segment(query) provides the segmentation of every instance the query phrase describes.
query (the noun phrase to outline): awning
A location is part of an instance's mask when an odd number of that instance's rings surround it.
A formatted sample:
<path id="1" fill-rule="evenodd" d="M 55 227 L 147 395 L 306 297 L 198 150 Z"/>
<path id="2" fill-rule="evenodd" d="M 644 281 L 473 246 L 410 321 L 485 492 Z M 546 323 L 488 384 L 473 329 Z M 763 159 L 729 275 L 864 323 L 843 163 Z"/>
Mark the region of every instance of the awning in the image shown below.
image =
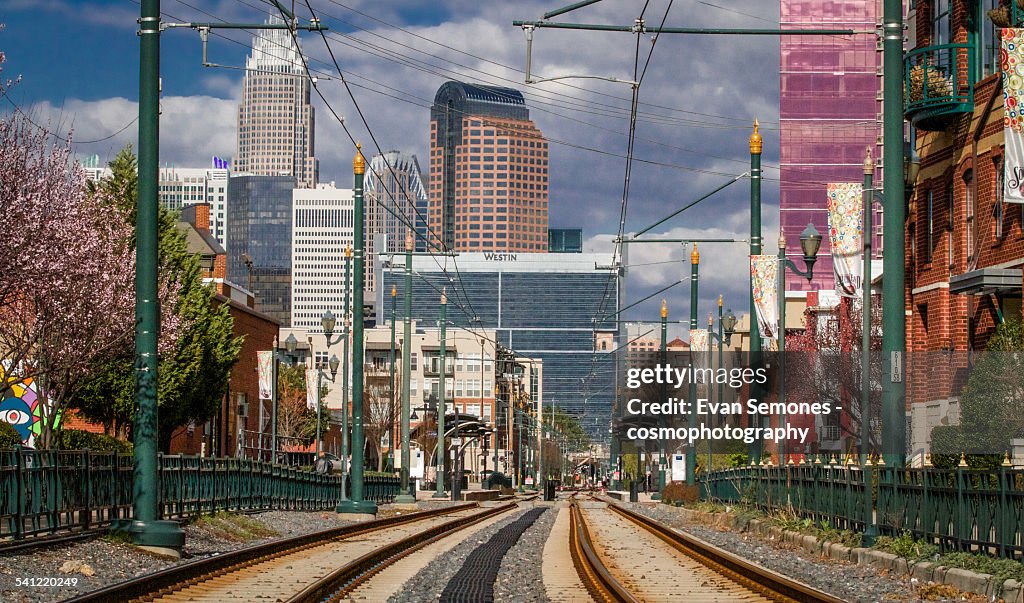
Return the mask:
<path id="1" fill-rule="evenodd" d="M 1015 268 L 983 268 L 950 277 L 949 292 L 953 294 L 969 294 L 976 295 L 1020 293 L 1022 284 L 1022 270 Z"/>

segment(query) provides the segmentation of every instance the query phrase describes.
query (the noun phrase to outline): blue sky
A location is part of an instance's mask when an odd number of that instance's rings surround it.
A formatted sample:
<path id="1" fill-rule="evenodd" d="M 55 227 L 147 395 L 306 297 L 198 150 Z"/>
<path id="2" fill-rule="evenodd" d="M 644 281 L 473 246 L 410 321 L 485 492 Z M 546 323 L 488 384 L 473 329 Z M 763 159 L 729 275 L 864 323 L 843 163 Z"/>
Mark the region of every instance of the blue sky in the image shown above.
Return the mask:
<path id="1" fill-rule="evenodd" d="M 550 223 L 554 227 L 583 227 L 589 250 L 608 250 L 617 227 L 624 180 L 630 89 L 626 85 L 586 80 L 528 86 L 522 83 L 525 48 L 523 32 L 511 26 L 512 19 L 534 19 L 568 1 L 420 1 L 310 0 L 313 10 L 331 30 L 328 39 L 381 146 L 415 152 L 426 167 L 430 100 L 444 80 L 457 79 L 517 87 L 527 94 L 532 119 L 551 141 Z M 765 141 L 764 239 L 774 241 L 778 220 L 778 39 L 767 37 L 715 36 L 663 36 L 655 46 L 641 87 L 635 158 L 627 208 L 626 231 L 640 229 L 747 170 L 750 124 L 760 118 Z M 39 121 L 63 133 L 72 127 L 79 155 L 97 153 L 104 162 L 137 135 L 134 125 L 138 76 L 137 1 L 4 0 L 0 48 L 7 56 L 3 78 L 22 77 L 7 97 Z M 213 154 L 229 158 L 234 152 L 234 114 L 242 72 L 232 68 L 202 68 L 199 33 L 182 27 L 162 34 L 162 74 L 161 161 L 182 166 L 205 166 Z M 585 74 L 632 79 L 637 39 L 630 34 L 546 30 L 536 32 L 533 62 L 535 76 Z M 745 179 L 658 229 L 663 236 L 745 237 L 750 227 Z M 701 323 L 720 292 L 737 312 L 746 307 L 746 251 L 742 244 L 702 248 Z M 665 22 L 669 26 L 777 27 L 778 3 L 733 3 L 676 0 Z M 688 274 L 689 249 L 667 244 L 638 246 L 631 252 L 630 301 Z M 261 21 L 267 12 L 263 0 L 162 0 L 165 21 Z M 322 101 L 316 99 L 316 140 L 322 179 L 349 185 L 352 149 Z M 607 0 L 557 19 L 591 23 L 631 24 L 645 3 Z M 251 33 L 222 31 L 211 38 L 210 61 L 233 67 L 243 66 Z M 371 153 L 370 138 L 336 76 L 318 85 L 334 108 Z M 322 77 L 335 72 L 324 42 L 318 34 L 302 33 L 303 50 Z M 670 319 L 688 314 L 688 292 L 684 283 L 669 296 Z M 644 17 L 651 27 L 660 24 L 669 0 L 651 0 Z M 661 300 L 654 299 L 627 315 L 631 318 L 656 320 Z M 640 37 L 640 65 L 651 48 L 651 35 Z M 310 16 L 304 2 L 295 2 L 300 17 Z M 13 110 L 10 103 L 0 101 L 0 113 Z"/>

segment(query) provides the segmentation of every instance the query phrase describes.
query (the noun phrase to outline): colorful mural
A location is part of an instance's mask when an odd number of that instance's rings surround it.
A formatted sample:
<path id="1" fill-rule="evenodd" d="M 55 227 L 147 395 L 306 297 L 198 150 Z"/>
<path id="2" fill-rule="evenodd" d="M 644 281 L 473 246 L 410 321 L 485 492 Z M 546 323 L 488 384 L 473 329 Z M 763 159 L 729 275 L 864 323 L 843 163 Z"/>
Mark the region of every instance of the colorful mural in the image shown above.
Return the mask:
<path id="1" fill-rule="evenodd" d="M 0 382 L 8 383 L 4 397 L 0 402 L 0 420 L 10 424 L 21 434 L 23 445 L 34 447 L 36 436 L 40 434 L 44 415 L 43 403 L 39 399 L 36 382 L 30 378 L 22 381 L 7 376 L 8 370 L 6 365 L 0 365 Z"/>

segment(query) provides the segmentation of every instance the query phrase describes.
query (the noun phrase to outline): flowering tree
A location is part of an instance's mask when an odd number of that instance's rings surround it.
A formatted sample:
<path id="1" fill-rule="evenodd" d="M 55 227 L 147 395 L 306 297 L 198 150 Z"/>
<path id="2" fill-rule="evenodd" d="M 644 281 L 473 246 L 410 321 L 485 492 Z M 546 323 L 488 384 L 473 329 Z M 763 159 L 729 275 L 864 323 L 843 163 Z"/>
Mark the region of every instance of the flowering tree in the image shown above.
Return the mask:
<path id="1" fill-rule="evenodd" d="M 805 313 L 807 328 L 803 333 L 787 336 L 786 386 L 787 400 L 825 403 L 844 408 L 836 426 L 847 443 L 846 448 L 859 447 L 861 430 L 862 370 L 862 316 L 861 303 L 842 298 L 835 314 L 820 314 L 810 309 Z M 880 296 L 872 296 L 873 326 L 870 341 L 870 402 L 872 417 L 881 417 L 881 386 L 882 378 L 880 317 L 882 309 Z M 871 448 L 878 451 L 880 444 L 880 434 L 876 424 L 870 435 Z"/>
<path id="2" fill-rule="evenodd" d="M 6 388 L 33 381 L 38 399 L 28 418 L 38 447 L 50 447 L 68 395 L 101 364 L 115 355 L 131 340 L 134 324 L 134 251 L 125 217 L 101 197 L 86 195 L 84 173 L 71 159 L 70 143 L 50 146 L 50 133 L 37 127 L 18 112 L 0 120 L 0 210 L 8 226 L 2 259 L 8 276 L 0 280 L 0 359 L 4 360 Z M 170 316 L 164 323 L 163 348 L 174 342 L 178 322 Z M 173 285 L 165 283 L 162 293 L 166 296 Z"/>

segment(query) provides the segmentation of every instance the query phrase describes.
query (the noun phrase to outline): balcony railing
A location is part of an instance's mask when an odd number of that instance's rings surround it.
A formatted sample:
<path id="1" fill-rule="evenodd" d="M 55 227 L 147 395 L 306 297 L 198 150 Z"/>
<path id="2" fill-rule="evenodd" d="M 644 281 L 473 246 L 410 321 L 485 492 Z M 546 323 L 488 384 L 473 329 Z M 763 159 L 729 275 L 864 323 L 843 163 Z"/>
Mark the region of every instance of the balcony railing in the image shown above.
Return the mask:
<path id="1" fill-rule="evenodd" d="M 968 44 L 945 44 L 925 47 L 912 51 L 905 56 L 905 116 L 915 127 L 926 130 L 943 130 L 956 116 L 974 111 L 974 74 L 973 47 Z"/>

